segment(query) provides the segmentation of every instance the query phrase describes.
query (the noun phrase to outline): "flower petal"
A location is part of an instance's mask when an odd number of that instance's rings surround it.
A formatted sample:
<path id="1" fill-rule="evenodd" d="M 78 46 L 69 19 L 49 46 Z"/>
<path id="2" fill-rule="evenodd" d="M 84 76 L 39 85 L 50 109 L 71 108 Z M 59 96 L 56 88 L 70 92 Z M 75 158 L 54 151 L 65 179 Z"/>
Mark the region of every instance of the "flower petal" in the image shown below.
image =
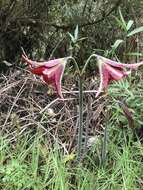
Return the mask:
<path id="1" fill-rule="evenodd" d="M 100 84 L 96 94 L 96 97 L 101 93 L 103 89 L 107 88 L 109 81 L 110 78 L 108 77 L 110 77 L 107 69 L 106 68 L 105 66 L 104 68 L 104 64 L 101 59 L 100 61 L 99 59 L 98 65 L 99 63 L 99 68 L 100 80 Z"/>
<path id="2" fill-rule="evenodd" d="M 48 84 L 54 85 L 55 88 L 55 74 L 53 72 L 51 76 L 48 75 L 48 72 L 47 74 L 43 74 L 42 77 L 44 81 Z"/>
<path id="3" fill-rule="evenodd" d="M 107 88 L 110 78 L 108 71 L 106 68 L 106 67 L 103 66 L 103 84 L 104 88 Z"/>
<path id="4" fill-rule="evenodd" d="M 65 63 L 61 65 L 59 65 L 59 69 L 58 67 L 56 74 L 55 75 L 55 83 L 57 92 L 60 97 L 63 98 L 62 92 L 61 91 L 61 87 L 62 79 L 65 67 Z"/>
<path id="5" fill-rule="evenodd" d="M 104 66 L 108 72 L 114 80 L 119 80 L 124 77 L 124 75 L 123 71 L 122 71 L 107 64 L 104 64 Z"/>
<path id="6" fill-rule="evenodd" d="M 139 66 L 143 65 L 143 62 L 136 63 L 132 64 L 128 64 L 122 63 L 115 61 L 102 57 L 102 58 L 104 61 L 106 63 L 114 67 L 124 68 L 128 68 L 137 70 Z"/>
<path id="7" fill-rule="evenodd" d="M 30 65 L 33 66 L 34 65 L 34 61 L 30 60 L 28 57 L 23 54 L 22 55 L 22 59 Z"/>
<path id="8" fill-rule="evenodd" d="M 40 67 L 31 69 L 29 70 L 34 74 L 39 75 L 43 75 L 43 71 L 45 70 L 45 67 L 43 66 Z"/>
<path id="9" fill-rule="evenodd" d="M 48 84 L 52 84 L 55 87 L 58 94 L 61 98 L 63 98 L 61 90 L 61 84 L 62 78 L 64 71 L 66 63 L 69 57 L 56 59 L 55 60 L 51 60 L 46 62 L 39 62 L 30 60 L 27 56 L 23 54 L 22 57 L 24 60 L 25 61 L 32 67 L 31 71 L 33 74 L 40 75 L 44 81 Z"/>
<path id="10" fill-rule="evenodd" d="M 62 61 L 61 62 L 60 64 L 56 65 L 56 66 L 49 69 L 45 69 L 43 72 L 44 75 L 47 75 L 47 77 L 48 78 L 44 77 L 46 82 L 48 80 L 51 78 L 55 81 L 55 87 L 59 96 L 62 98 L 63 98 L 61 90 L 61 84 L 64 71 L 67 59 L 66 58 L 62 58 L 58 60 Z"/>
<path id="11" fill-rule="evenodd" d="M 131 73 L 131 69 L 128 71 L 124 71 L 122 67 L 116 67 L 111 65 L 106 62 L 105 63 L 105 59 L 102 59 L 98 57 L 97 61 L 98 61 L 99 70 L 100 76 L 100 84 L 96 94 L 96 97 L 101 93 L 104 88 L 105 90 L 110 82 L 111 81 L 115 80 L 119 80 L 127 76 Z"/>
<path id="12" fill-rule="evenodd" d="M 56 59 L 47 61 L 39 62 L 30 60 L 26 55 L 22 54 L 22 57 L 24 61 L 25 61 L 33 67 L 37 67 L 44 66 L 48 68 L 54 67 L 55 66 L 61 63 L 66 62 L 69 57 Z"/>
<path id="13" fill-rule="evenodd" d="M 58 59 L 50 60 L 47 62 L 45 62 L 45 67 L 50 68 L 55 66 L 59 64 L 61 64 L 67 62 L 67 59 L 69 58 L 60 58 Z"/>

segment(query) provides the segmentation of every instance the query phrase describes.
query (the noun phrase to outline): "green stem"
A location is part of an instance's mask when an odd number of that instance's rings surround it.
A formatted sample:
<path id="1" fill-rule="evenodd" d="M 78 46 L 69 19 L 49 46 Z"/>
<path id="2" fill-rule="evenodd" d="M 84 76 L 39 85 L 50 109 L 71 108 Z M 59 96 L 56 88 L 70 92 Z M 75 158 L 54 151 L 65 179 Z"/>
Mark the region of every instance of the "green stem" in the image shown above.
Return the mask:
<path id="1" fill-rule="evenodd" d="M 81 75 L 83 75 L 84 71 L 85 73 L 86 68 L 88 65 L 91 59 L 94 57 L 96 58 L 98 56 L 96 54 L 92 54 L 87 60 L 82 70 Z"/>
<path id="2" fill-rule="evenodd" d="M 107 140 L 108 136 L 107 127 L 106 125 L 104 132 L 103 142 L 102 147 L 101 160 L 101 166 L 104 166 L 106 161 L 107 145 L 107 142 L 108 138 Z"/>
<path id="3" fill-rule="evenodd" d="M 75 59 L 72 56 L 68 58 L 70 59 L 74 62 L 78 76 L 79 82 L 78 80 L 79 84 L 78 87 L 79 85 L 79 118 L 78 133 L 78 144 L 77 153 L 78 161 L 82 160 L 81 159 L 82 149 L 82 143 L 83 127 L 83 85 L 82 76 L 78 65 Z"/>
<path id="4" fill-rule="evenodd" d="M 71 59 L 75 65 L 77 73 L 80 75 L 80 70 L 78 65 L 76 61 L 73 57 L 70 56 L 68 59 Z"/>
<path id="5" fill-rule="evenodd" d="M 78 135 L 78 158 L 79 162 L 81 160 L 82 146 L 82 142 L 83 128 L 83 85 L 82 76 L 79 76 L 79 126 L 78 130 L 79 128 Z"/>

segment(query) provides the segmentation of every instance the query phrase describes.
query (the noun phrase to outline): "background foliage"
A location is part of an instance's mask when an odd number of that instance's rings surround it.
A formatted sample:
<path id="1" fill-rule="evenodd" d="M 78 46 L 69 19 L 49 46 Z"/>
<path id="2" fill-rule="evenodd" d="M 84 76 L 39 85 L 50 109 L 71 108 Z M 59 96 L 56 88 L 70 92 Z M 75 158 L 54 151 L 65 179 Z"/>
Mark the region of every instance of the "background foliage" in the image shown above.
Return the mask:
<path id="1" fill-rule="evenodd" d="M 125 34 L 121 27 L 118 24 L 115 18 L 119 16 L 118 8 L 120 7 L 126 21 L 130 19 L 135 20 L 133 28 L 139 25 L 143 22 L 140 18 L 142 14 L 142 1 L 128 0 L 125 1 L 121 0 L 72 0 L 62 0 L 56 1 L 44 0 L 1 0 L 0 3 L 0 52 L 0 58 L 1 68 L 4 67 L 5 60 L 13 64 L 14 65 L 19 62 L 21 51 L 20 47 L 22 46 L 28 54 L 35 58 L 39 58 L 48 59 L 52 52 L 52 57 L 62 57 L 69 54 L 70 40 L 66 32 L 72 32 L 78 23 L 81 37 L 87 37 L 80 45 L 78 57 L 80 62 L 82 63 L 84 59 L 91 54 L 94 49 L 98 49 L 107 50 L 111 48 L 116 39 L 124 38 Z M 137 49 L 137 44 L 136 37 L 133 37 L 129 43 L 134 51 Z M 121 58 L 124 51 L 124 46 L 118 49 Z M 53 51 L 55 47 L 55 51 Z"/>

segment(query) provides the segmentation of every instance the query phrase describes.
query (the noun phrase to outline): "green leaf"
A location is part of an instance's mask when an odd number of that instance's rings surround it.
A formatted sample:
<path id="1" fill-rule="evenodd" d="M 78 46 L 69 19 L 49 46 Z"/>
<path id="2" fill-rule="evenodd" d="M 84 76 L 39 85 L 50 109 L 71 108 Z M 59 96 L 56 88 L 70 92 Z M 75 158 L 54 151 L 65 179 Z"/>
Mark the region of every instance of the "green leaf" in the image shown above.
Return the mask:
<path id="1" fill-rule="evenodd" d="M 116 40 L 114 44 L 112 46 L 112 50 L 114 50 L 114 51 L 118 48 L 120 44 L 124 42 L 123 40 L 119 39 L 120 40 Z"/>
<path id="2" fill-rule="evenodd" d="M 129 22 L 128 22 L 126 27 L 127 29 L 127 31 L 131 28 L 134 22 L 133 20 L 129 20 Z"/>
<path id="3" fill-rule="evenodd" d="M 88 37 L 83 37 L 79 39 L 78 38 L 78 42 L 88 39 Z"/>
<path id="4" fill-rule="evenodd" d="M 123 28 L 127 30 L 126 22 L 123 16 L 120 8 L 119 9 L 119 13 L 120 17 L 123 27 Z"/>
<path id="5" fill-rule="evenodd" d="M 78 24 L 75 29 L 74 34 L 75 41 L 79 40 L 78 39 L 79 29 Z"/>
<path id="6" fill-rule="evenodd" d="M 72 34 L 68 32 L 68 34 L 70 37 L 72 42 L 75 43 L 75 39 L 73 35 Z"/>
<path id="7" fill-rule="evenodd" d="M 9 62 L 5 60 L 2 62 L 7 66 L 9 67 L 12 66 L 12 63 Z"/>
<path id="8" fill-rule="evenodd" d="M 135 52 L 128 52 L 130 53 L 126 53 L 125 55 L 132 56 L 143 56 L 143 53 Z"/>
<path id="9" fill-rule="evenodd" d="M 121 20 L 114 16 L 112 16 L 116 21 L 119 26 L 125 31 L 127 30 L 126 27 L 127 26 L 124 26 Z"/>
<path id="10" fill-rule="evenodd" d="M 64 161 L 64 163 L 68 163 L 66 162 L 70 161 L 74 160 L 76 155 L 72 153 L 70 154 L 65 156 Z"/>
<path id="11" fill-rule="evenodd" d="M 139 27 L 135 29 L 129 33 L 128 33 L 127 37 L 129 37 L 141 32 L 143 32 L 143 26 L 141 27 Z"/>

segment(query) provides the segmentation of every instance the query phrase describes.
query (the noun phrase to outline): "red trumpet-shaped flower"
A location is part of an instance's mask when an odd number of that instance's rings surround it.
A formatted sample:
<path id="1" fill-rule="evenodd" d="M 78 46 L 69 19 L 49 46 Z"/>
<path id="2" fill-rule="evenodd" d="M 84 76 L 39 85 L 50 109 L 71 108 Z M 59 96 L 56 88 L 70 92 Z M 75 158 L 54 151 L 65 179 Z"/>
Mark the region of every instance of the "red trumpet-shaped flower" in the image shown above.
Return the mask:
<path id="1" fill-rule="evenodd" d="M 41 76 L 44 81 L 48 84 L 50 84 L 54 86 L 56 90 L 58 95 L 62 98 L 63 98 L 61 90 L 61 82 L 65 67 L 66 63 L 68 58 L 61 58 L 47 61 L 43 62 L 39 62 L 30 60 L 27 56 L 23 54 L 22 57 L 24 61 L 30 65 L 30 70 L 33 74 Z"/>
<path id="2" fill-rule="evenodd" d="M 114 61 L 111 60 L 104 57 L 100 56 L 97 55 L 97 60 L 99 68 L 100 78 L 100 85 L 96 94 L 96 97 L 100 94 L 102 90 L 107 88 L 108 85 L 111 81 L 116 80 L 116 81 L 121 79 L 129 75 L 133 69 L 136 70 L 137 70 L 140 65 L 143 65 L 143 62 L 132 64 L 127 64 Z M 130 71 L 126 71 L 123 69 L 128 68 L 129 70 Z"/>

